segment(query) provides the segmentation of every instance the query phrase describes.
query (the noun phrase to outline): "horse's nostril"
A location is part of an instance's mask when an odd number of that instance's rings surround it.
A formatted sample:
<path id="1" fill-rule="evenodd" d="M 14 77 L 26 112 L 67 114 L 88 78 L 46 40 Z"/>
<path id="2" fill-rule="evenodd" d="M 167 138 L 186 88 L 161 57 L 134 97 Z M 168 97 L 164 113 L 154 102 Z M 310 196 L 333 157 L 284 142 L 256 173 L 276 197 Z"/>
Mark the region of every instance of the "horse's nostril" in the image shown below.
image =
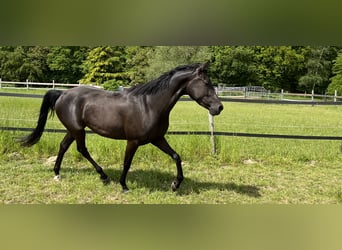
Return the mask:
<path id="1" fill-rule="evenodd" d="M 220 112 L 221 111 L 224 109 L 223 105 L 220 105 L 219 108 Z"/>

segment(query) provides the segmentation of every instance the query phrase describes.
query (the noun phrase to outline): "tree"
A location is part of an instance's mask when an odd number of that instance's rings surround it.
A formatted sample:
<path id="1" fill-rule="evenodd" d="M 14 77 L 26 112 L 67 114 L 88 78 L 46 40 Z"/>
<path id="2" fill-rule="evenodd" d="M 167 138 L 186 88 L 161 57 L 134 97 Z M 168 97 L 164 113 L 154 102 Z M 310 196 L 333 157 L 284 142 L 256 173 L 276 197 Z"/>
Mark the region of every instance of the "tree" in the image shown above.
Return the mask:
<path id="1" fill-rule="evenodd" d="M 48 52 L 48 47 L 30 46 L 18 46 L 16 47 L 1 47 L 0 52 L 0 71 L 2 79 L 14 81 L 26 81 L 26 80 L 38 82 L 45 81 L 48 74 L 48 68 L 45 59 Z"/>
<path id="2" fill-rule="evenodd" d="M 157 77 L 163 73 L 168 71 L 180 65 L 184 65 L 193 63 L 198 62 L 204 62 L 210 60 L 211 55 L 208 47 L 204 46 L 158 46 L 153 49 L 148 50 L 146 56 L 147 54 L 148 59 L 147 61 L 148 67 L 145 68 L 144 73 L 146 77 L 146 80 L 151 80 Z"/>
<path id="3" fill-rule="evenodd" d="M 24 62 L 20 69 L 22 75 L 22 79 L 29 79 L 30 81 L 39 82 L 46 82 L 51 80 L 50 77 L 50 73 L 49 68 L 46 61 L 46 58 L 49 51 L 49 47 L 33 46 L 31 47 L 27 47 L 26 54 L 24 58 Z"/>
<path id="4" fill-rule="evenodd" d="M 277 91 L 281 89 L 293 92 L 297 91 L 299 77 L 302 75 L 305 68 L 305 57 L 298 48 L 290 46 L 258 46 L 254 48 L 256 54 L 257 60 L 258 70 L 257 68 L 258 79 L 261 85 L 268 89 Z"/>
<path id="5" fill-rule="evenodd" d="M 4 79 L 12 81 L 21 81 L 20 70 L 19 70 L 24 61 L 24 56 L 23 47 L 21 46 L 19 47 L 1 47 L 1 51 L 0 56 L 1 57 L 0 62 L 1 62 L 0 66 L 1 78 Z"/>
<path id="6" fill-rule="evenodd" d="M 153 52 L 153 47 L 149 46 L 127 46 L 125 49 L 126 58 L 126 62 L 125 71 L 129 79 L 129 85 L 132 85 L 146 82 L 147 81 L 145 73 L 145 68 L 149 66 L 148 61 L 148 55 L 152 50 Z"/>
<path id="7" fill-rule="evenodd" d="M 55 47 L 51 47 L 50 51 L 47 56 L 47 61 L 49 68 L 51 71 L 51 78 L 57 82 L 68 83 L 77 83 L 79 79 L 83 78 L 83 74 L 81 65 L 85 61 L 89 48 L 84 47 L 72 46 L 57 46 Z"/>
<path id="8" fill-rule="evenodd" d="M 210 68 L 210 72 L 212 77 L 212 81 L 218 83 L 223 83 L 227 84 L 231 86 L 240 86 L 257 85 L 257 75 L 256 58 L 254 52 L 251 47 L 243 46 L 216 46 L 211 48 L 212 50 L 212 64 Z"/>
<path id="9" fill-rule="evenodd" d="M 101 85 L 107 81 L 105 88 L 114 89 L 120 86 L 125 86 L 129 82 L 127 75 L 124 71 L 125 67 L 125 58 L 124 47 L 120 46 L 112 47 L 107 46 L 105 47 L 96 47 L 91 49 L 85 61 L 82 66 L 85 74 L 82 79 L 79 80 L 80 83 L 92 83 L 96 85 Z"/>
<path id="10" fill-rule="evenodd" d="M 331 82 L 329 86 L 328 85 L 327 93 L 332 95 L 333 93 L 334 95 L 335 90 L 337 91 L 338 95 L 342 95 L 342 50 L 340 50 L 336 58 L 333 62 L 333 64 L 332 71 L 334 75 L 331 78 Z"/>
<path id="11" fill-rule="evenodd" d="M 0 51 L 0 79 L 12 81 L 22 81 L 49 82 L 53 81 L 67 83 L 91 83 L 102 86 L 107 89 L 115 89 L 119 86 L 126 86 L 146 82 L 153 79 L 177 66 L 199 62 L 211 61 L 209 74 L 214 84 L 223 83 L 233 86 L 259 85 L 273 91 L 278 91 L 282 88 L 286 91 L 297 92 L 310 91 L 314 88 L 315 92 L 324 93 L 329 85 L 328 90 L 331 95 L 339 86 L 340 78 L 338 53 L 339 47 L 331 46 L 226 46 L 126 46 L 100 47 L 58 46 L 47 47 L 37 46 L 1 46 Z"/>
<path id="12" fill-rule="evenodd" d="M 332 71 L 332 61 L 336 56 L 336 48 L 332 47 L 308 47 L 307 50 L 308 52 L 306 53 L 307 61 L 306 65 L 307 73 L 299 79 L 299 86 L 300 90 L 304 91 L 308 91 L 315 90 L 316 92 L 325 93 L 326 89 L 329 84 Z"/>

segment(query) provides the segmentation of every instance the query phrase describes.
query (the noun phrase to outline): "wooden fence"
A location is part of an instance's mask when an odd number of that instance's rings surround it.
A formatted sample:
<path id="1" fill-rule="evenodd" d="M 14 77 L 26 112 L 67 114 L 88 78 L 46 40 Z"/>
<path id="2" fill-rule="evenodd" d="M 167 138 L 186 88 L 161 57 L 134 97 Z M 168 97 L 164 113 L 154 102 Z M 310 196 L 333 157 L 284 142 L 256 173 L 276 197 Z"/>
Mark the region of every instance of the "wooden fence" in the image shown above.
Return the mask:
<path id="1" fill-rule="evenodd" d="M 329 95 L 317 94 L 313 91 L 310 93 L 292 93 L 284 92 L 282 89 L 280 93 L 273 93 L 260 86 L 234 87 L 223 87 L 219 85 L 216 89 L 216 91 L 222 98 L 256 100 L 260 100 L 260 102 L 269 101 L 276 101 L 275 104 L 279 100 L 281 101 L 294 102 L 294 104 L 305 104 L 305 102 L 310 104 L 314 103 L 323 102 L 337 102 L 342 101 L 342 96 L 338 96 L 336 90 L 334 95 Z M 26 82 L 22 82 L 4 81 L 0 77 L 0 89 L 40 89 L 44 88 L 49 89 L 56 89 L 54 88 L 65 89 L 83 85 L 82 84 L 56 83 L 53 81 L 50 83 L 46 83 L 30 82 L 28 79 Z"/>
<path id="2" fill-rule="evenodd" d="M 334 95 L 322 94 L 316 94 L 313 90 L 309 93 L 290 93 L 283 90 L 279 92 L 271 92 L 262 87 L 258 86 L 236 87 L 225 87 L 219 86 L 217 90 L 218 94 L 225 97 L 241 99 L 253 99 L 276 100 L 289 101 L 314 102 L 319 101 L 328 102 L 330 101 L 335 102 L 342 101 L 342 96 L 338 96 L 335 90 Z"/>
<path id="3" fill-rule="evenodd" d="M 34 89 L 49 88 L 53 89 L 58 88 L 67 88 L 79 86 L 82 84 L 73 84 L 59 83 L 55 83 L 55 81 L 54 81 L 50 83 L 43 83 L 31 82 L 28 80 L 25 82 L 1 81 L 3 80 L 0 77 L 0 89 L 15 89 L 19 88 Z"/>
<path id="4" fill-rule="evenodd" d="M 223 136 L 250 137 L 259 138 L 290 139 L 313 140 L 337 140 L 342 141 L 342 136 L 310 136 L 294 135 L 272 134 L 261 134 L 249 133 L 227 132 L 223 132 L 215 131 L 214 126 L 214 120 L 212 116 L 208 113 L 209 127 L 208 131 L 168 131 L 168 134 L 173 135 L 206 135 L 210 136 L 210 140 L 212 147 L 212 153 L 214 154 L 216 150 L 215 136 Z M 261 103 L 283 104 L 324 105 L 342 105 L 342 102 L 338 101 L 332 101 L 328 102 L 320 101 L 314 101 L 310 102 L 304 101 L 273 100 L 261 99 L 240 99 L 224 97 L 220 99 L 224 102 L 238 102 Z M 0 92 L 0 96 L 22 97 L 29 98 L 42 98 L 43 95 L 36 94 L 32 94 Z M 0 127 L 0 130 L 9 131 L 24 131 L 28 132 L 33 130 L 33 128 L 15 127 Z M 63 129 L 45 129 L 46 132 L 59 133 L 64 133 L 67 132 Z M 181 101 L 191 101 L 191 98 L 182 98 Z M 92 133 L 91 131 L 87 131 L 87 133 Z"/>

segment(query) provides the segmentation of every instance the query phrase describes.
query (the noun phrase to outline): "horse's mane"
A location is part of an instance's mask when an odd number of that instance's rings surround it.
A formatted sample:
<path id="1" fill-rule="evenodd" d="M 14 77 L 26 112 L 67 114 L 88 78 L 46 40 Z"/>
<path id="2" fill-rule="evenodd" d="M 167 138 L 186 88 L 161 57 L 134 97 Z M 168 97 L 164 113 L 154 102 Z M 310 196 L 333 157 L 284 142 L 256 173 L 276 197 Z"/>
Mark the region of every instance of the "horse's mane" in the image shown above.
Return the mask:
<path id="1" fill-rule="evenodd" d="M 170 80 L 174 74 L 180 71 L 193 71 L 197 69 L 199 67 L 200 63 L 195 63 L 195 64 L 179 66 L 170 71 L 166 72 L 157 78 L 147 83 L 144 83 L 136 85 L 128 89 L 127 92 L 137 96 L 138 95 L 153 95 L 157 93 L 166 88 L 168 88 Z"/>

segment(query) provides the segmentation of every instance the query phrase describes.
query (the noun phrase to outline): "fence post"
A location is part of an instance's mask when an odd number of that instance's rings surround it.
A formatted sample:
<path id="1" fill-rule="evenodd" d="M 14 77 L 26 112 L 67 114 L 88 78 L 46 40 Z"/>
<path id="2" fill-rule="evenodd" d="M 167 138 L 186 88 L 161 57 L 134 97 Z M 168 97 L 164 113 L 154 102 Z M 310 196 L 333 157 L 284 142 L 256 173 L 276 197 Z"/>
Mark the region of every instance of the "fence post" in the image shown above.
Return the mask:
<path id="1" fill-rule="evenodd" d="M 334 102 L 337 102 L 337 90 L 335 90 L 334 95 Z M 1 80 L 0 78 L 0 82 L 1 84 Z"/>
<path id="2" fill-rule="evenodd" d="M 210 138 L 210 140 L 212 148 L 212 154 L 215 154 L 216 152 L 216 147 L 214 133 L 214 119 L 212 115 L 208 112 L 209 122 Z"/>
<path id="3" fill-rule="evenodd" d="M 0 90 L 2 87 L 2 79 L 0 77 Z"/>
<path id="4" fill-rule="evenodd" d="M 314 90 L 312 90 L 311 99 L 312 102 L 314 102 Z"/>
<path id="5" fill-rule="evenodd" d="M 55 89 L 55 81 L 53 80 L 52 84 L 52 88 Z"/>
<path id="6" fill-rule="evenodd" d="M 281 89 L 280 100 L 283 100 L 284 91 L 285 90 Z"/>
<path id="7" fill-rule="evenodd" d="M 28 91 L 29 88 L 29 83 L 27 78 L 26 83 L 26 87 Z"/>

